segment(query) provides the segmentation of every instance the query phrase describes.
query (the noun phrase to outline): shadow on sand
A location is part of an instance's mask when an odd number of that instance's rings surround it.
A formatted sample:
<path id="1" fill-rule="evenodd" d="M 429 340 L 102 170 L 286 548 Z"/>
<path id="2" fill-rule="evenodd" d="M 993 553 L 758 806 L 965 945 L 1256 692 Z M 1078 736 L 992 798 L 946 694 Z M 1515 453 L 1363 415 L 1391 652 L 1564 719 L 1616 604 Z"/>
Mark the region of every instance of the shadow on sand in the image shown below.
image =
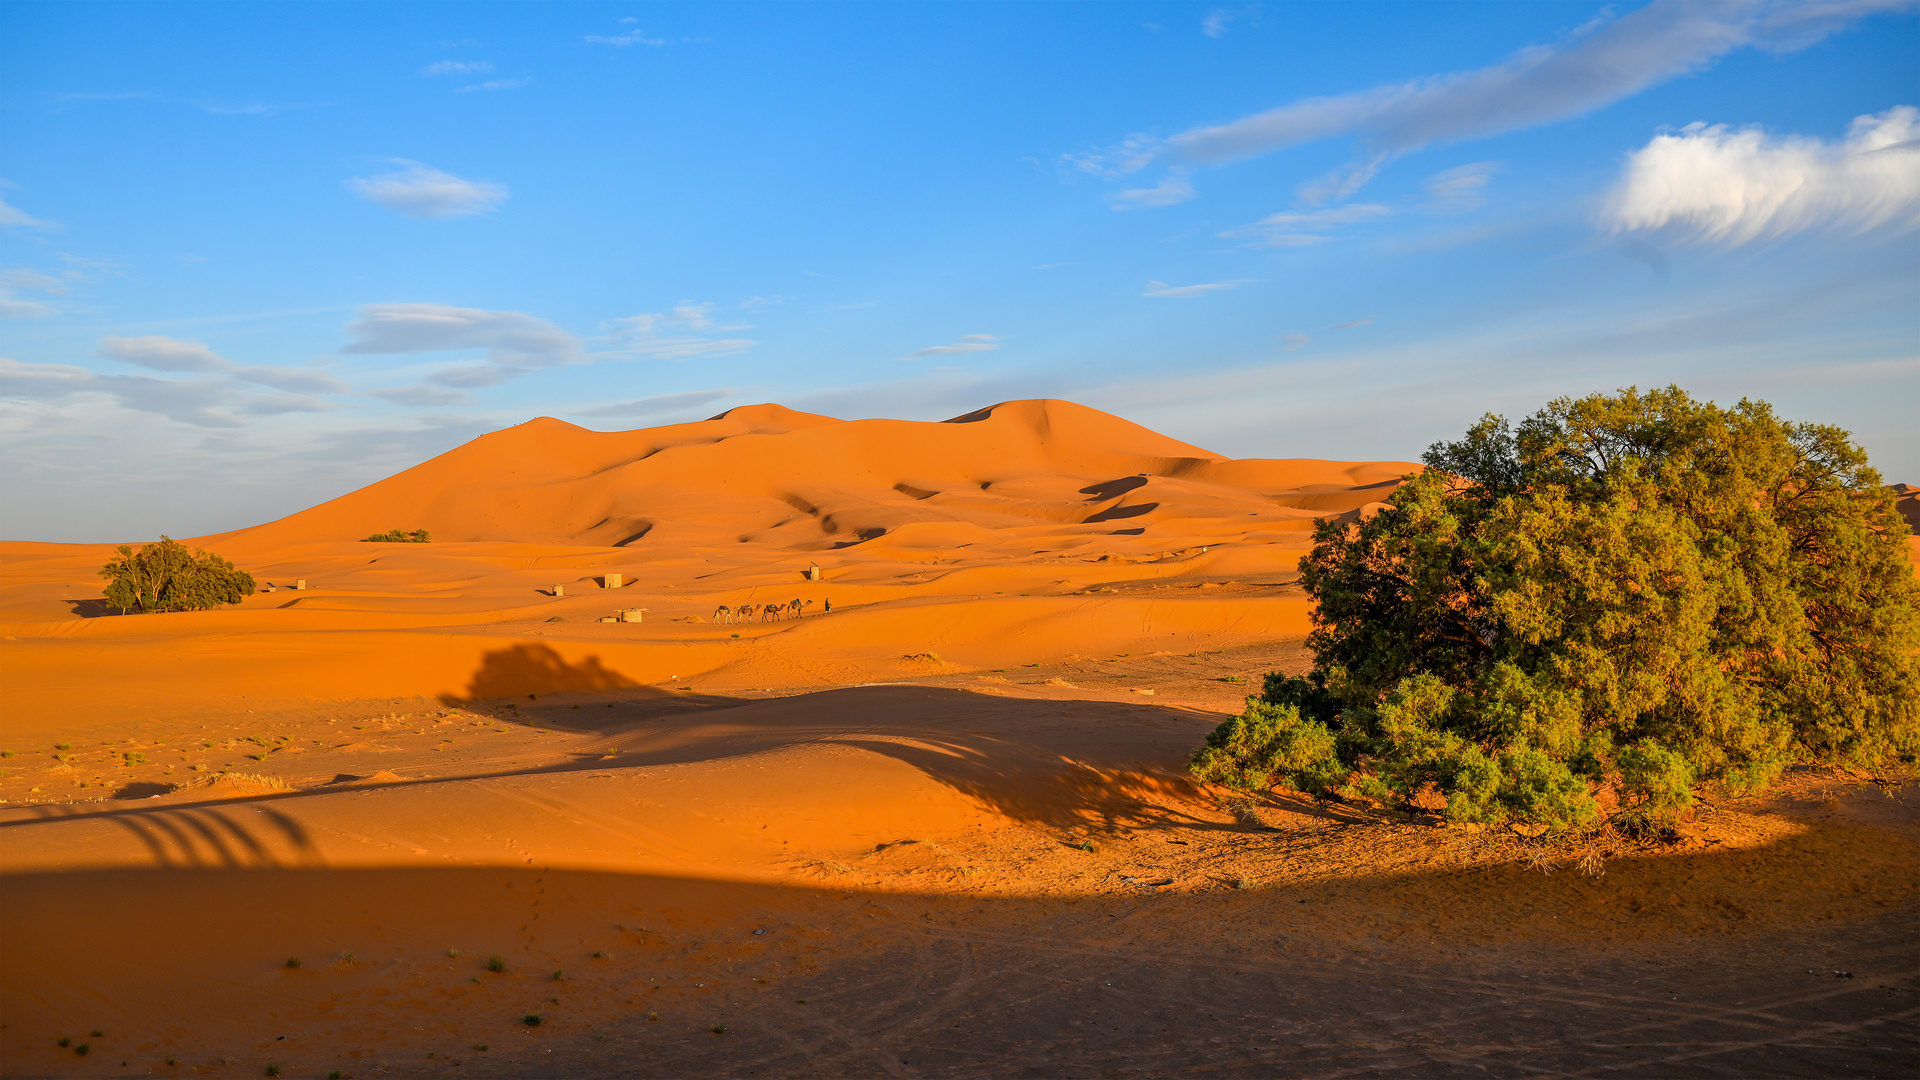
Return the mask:
<path id="1" fill-rule="evenodd" d="M 10 969 L 0 999 L 12 1027 L 0 1067 L 9 1075 L 73 1075 L 74 1056 L 55 1037 L 98 1024 L 124 1045 L 157 1040 L 189 1066 L 367 1074 L 395 1059 L 476 1076 L 709 1076 L 1550 1075 L 1769 1076 L 1898 1075 L 1911 1071 L 1920 948 L 1910 903 L 1874 910 L 1789 841 L 1774 849 L 1633 860 L 1599 881 L 1518 869 L 1374 874 L 1258 889 L 1156 895 L 1122 887 L 1065 896 L 928 894 L 518 867 L 162 869 L 11 875 L 1 931 Z M 286 839 L 283 823 L 252 815 L 174 816 L 178 827 L 204 829 L 236 852 Z M 1728 888 L 1756 908 L 1805 885 L 1820 898 L 1754 930 L 1701 895 Z M 522 1013 L 541 1015 L 538 1038 L 525 1034 Z M 1784 881 L 1766 872 L 1783 864 L 1802 868 Z M 489 954 L 502 954 L 504 974 L 485 969 Z"/>

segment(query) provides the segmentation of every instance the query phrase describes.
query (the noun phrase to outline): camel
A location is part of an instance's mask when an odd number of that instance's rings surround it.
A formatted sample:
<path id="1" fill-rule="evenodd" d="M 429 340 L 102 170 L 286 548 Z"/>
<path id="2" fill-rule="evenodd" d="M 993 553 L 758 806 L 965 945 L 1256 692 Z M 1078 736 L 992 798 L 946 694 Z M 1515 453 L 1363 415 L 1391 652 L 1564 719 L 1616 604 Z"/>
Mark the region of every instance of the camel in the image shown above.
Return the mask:
<path id="1" fill-rule="evenodd" d="M 784 605 L 772 604 L 766 604 L 761 609 L 761 619 L 763 622 L 772 621 L 777 618 L 779 613 L 782 609 Z"/>
<path id="2" fill-rule="evenodd" d="M 798 619 L 804 616 L 804 609 L 815 602 L 811 600 L 805 600 L 795 599 L 788 605 L 789 615 L 790 618 Z"/>
<path id="3" fill-rule="evenodd" d="M 716 610 L 713 616 L 714 621 L 728 624 L 732 623 L 733 609 L 726 605 L 720 605 Z"/>

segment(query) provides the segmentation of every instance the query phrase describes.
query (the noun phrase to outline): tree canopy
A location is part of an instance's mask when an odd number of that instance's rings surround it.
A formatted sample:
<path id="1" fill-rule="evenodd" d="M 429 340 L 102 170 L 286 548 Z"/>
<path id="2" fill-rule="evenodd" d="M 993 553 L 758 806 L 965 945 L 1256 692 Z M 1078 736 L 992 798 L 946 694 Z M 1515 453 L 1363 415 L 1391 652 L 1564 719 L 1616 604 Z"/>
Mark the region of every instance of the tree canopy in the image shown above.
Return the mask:
<path id="1" fill-rule="evenodd" d="M 1312 792 L 1437 805 L 1454 821 L 1577 827 L 1597 819 L 1603 793 L 1628 817 L 1661 825 L 1686 809 L 1700 781 L 1755 791 L 1795 760 L 1862 766 L 1920 757 L 1920 598 L 1907 552 L 1908 529 L 1863 451 L 1838 427 L 1782 421 L 1764 401 L 1723 408 L 1673 388 L 1556 400 L 1515 427 L 1490 413 L 1458 442 L 1435 444 L 1381 512 L 1361 521 L 1322 520 L 1301 581 L 1317 604 L 1309 645 L 1316 661 L 1306 677 L 1272 675 L 1242 715 L 1220 726 L 1193 757 L 1196 776 L 1249 790 L 1279 782 Z"/>
<path id="2" fill-rule="evenodd" d="M 116 555 L 97 573 L 109 581 L 105 594 L 106 602 L 125 611 L 136 608 L 147 613 L 210 609 L 225 604 L 236 604 L 255 591 L 255 579 L 218 555 L 185 546 L 163 535 L 158 543 L 144 545 L 137 553 L 130 545 L 119 545 Z"/>

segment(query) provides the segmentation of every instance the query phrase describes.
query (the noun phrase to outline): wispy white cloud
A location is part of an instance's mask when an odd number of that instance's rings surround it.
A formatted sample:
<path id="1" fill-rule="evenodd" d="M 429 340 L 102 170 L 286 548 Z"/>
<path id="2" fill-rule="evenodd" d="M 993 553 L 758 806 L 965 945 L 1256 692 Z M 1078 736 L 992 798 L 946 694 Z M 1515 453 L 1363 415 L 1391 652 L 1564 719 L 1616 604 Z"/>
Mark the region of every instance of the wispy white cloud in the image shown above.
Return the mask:
<path id="1" fill-rule="evenodd" d="M 1424 182 L 1428 197 L 1426 209 L 1438 213 L 1459 213 L 1478 208 L 1485 202 L 1484 192 L 1502 166 L 1501 162 L 1478 162 L 1460 166 L 1436 174 Z"/>
<path id="2" fill-rule="evenodd" d="M 658 396 L 574 411 L 569 415 L 598 418 L 617 418 L 651 416 L 693 408 L 736 395 L 736 391 L 729 389 L 710 390 Z"/>
<path id="3" fill-rule="evenodd" d="M 1061 165 L 1071 174 L 1079 174 L 1105 179 L 1112 179 L 1131 174 L 1151 163 L 1159 152 L 1162 140 L 1147 134 L 1137 133 L 1128 136 L 1115 145 L 1102 149 L 1063 154 L 1060 159 Z"/>
<path id="4" fill-rule="evenodd" d="M 1221 8 L 1216 8 L 1209 11 L 1201 22 L 1201 32 L 1209 37 L 1217 39 L 1225 35 L 1230 23 L 1240 17 L 1242 12 Z"/>
<path id="5" fill-rule="evenodd" d="M 1217 291 L 1234 289 L 1254 282 L 1259 279 L 1238 279 L 1226 281 L 1182 286 L 1171 286 L 1159 281 L 1149 281 L 1142 295 L 1147 297 L 1190 298 Z"/>
<path id="6" fill-rule="evenodd" d="M 1197 195 L 1189 180 L 1179 176 L 1171 176 L 1152 187 L 1125 190 L 1108 196 L 1108 200 L 1114 210 L 1125 210 L 1171 206 L 1190 200 Z"/>
<path id="7" fill-rule="evenodd" d="M 713 356 L 737 353 L 758 344 L 752 339 L 714 337 L 710 335 L 753 329 L 750 324 L 719 325 L 711 316 L 718 306 L 712 303 L 682 302 L 666 313 L 648 313 L 614 320 L 607 326 L 612 350 L 596 353 L 598 357 L 613 359 L 660 359 L 680 361 L 699 356 Z"/>
<path id="8" fill-rule="evenodd" d="M 32 299 L 22 296 L 22 292 L 39 292 L 51 295 L 60 295 L 69 292 L 69 280 L 30 269 L 22 268 L 0 272 L 0 318 L 33 318 L 50 316 L 56 313 L 56 306 L 43 299 Z"/>
<path id="9" fill-rule="evenodd" d="M 956 355 L 1003 349 L 1000 336 L 985 334 L 964 335 L 953 343 L 922 348 L 908 354 L 903 359 Z"/>
<path id="10" fill-rule="evenodd" d="M 472 61 L 446 60 L 430 64 L 420 69 L 420 75 L 430 77 L 453 75 L 483 74 L 492 72 L 494 68 L 492 63 L 480 60 Z"/>
<path id="11" fill-rule="evenodd" d="M 259 376 L 310 374 L 277 369 L 232 368 L 219 378 L 165 379 L 142 375 L 102 375 L 82 367 L 67 365 L 26 364 L 0 357 L 0 399 L 51 402 L 101 395 L 128 409 L 164 416 L 177 422 L 203 428 L 239 428 L 247 426 L 241 415 L 261 416 L 324 411 L 331 406 L 305 393 L 282 393 L 263 395 L 246 391 L 240 383 L 264 381 Z M 322 376 L 314 376 L 331 390 L 345 388 Z"/>
<path id="12" fill-rule="evenodd" d="M 265 365 L 248 366 L 237 364 L 218 355 L 203 343 L 156 335 L 134 337 L 107 336 L 99 339 L 95 355 L 158 371 L 226 375 L 231 382 L 252 384 L 300 395 L 345 393 L 348 388 L 338 380 L 316 371 Z"/>
<path id="13" fill-rule="evenodd" d="M 1303 99 L 1224 124 L 1194 128 L 1167 139 L 1137 133 L 1106 149 L 1062 155 L 1061 164 L 1070 173 L 1116 180 L 1159 160 L 1186 167 L 1221 165 L 1297 145 L 1345 135 L 1357 136 L 1365 147 L 1359 159 L 1303 186 L 1302 199 L 1311 206 L 1348 199 L 1369 181 L 1385 162 L 1430 145 L 1471 140 L 1575 118 L 1674 78 L 1702 70 L 1734 50 L 1751 47 L 1783 52 L 1806 47 L 1856 20 L 1879 12 L 1913 8 L 1917 0 L 1759 0 L 1747 4 L 1718 0 L 1667 0 L 1646 5 L 1616 19 L 1606 14 L 1570 31 L 1558 44 L 1530 46 L 1487 68 L 1421 78 L 1339 95 Z M 1108 196 L 1118 210 L 1172 205 L 1195 196 L 1191 182 L 1178 174 L 1160 184 Z M 1202 32 L 1218 38 L 1237 12 L 1217 7 L 1203 19 Z M 1471 193 L 1473 183 L 1463 177 L 1452 193 Z"/>
<path id="14" fill-rule="evenodd" d="M 1612 232 L 1665 233 L 1674 239 L 1732 247 L 1816 230 L 1856 236 L 1871 230 L 1908 231 L 1920 225 L 1920 109 L 1902 106 L 1854 119 L 1845 138 L 1834 142 L 1796 135 L 1770 136 L 1756 127 L 1734 131 L 1723 125 L 1691 124 L 1677 133 L 1658 135 L 1630 158 L 1620 182 L 1605 202 L 1603 221 Z"/>
<path id="15" fill-rule="evenodd" d="M 1364 327 L 1373 323 L 1379 316 L 1368 316 L 1360 319 L 1333 325 L 1323 328 L 1328 330 Z"/>
<path id="16" fill-rule="evenodd" d="M 1284 248 L 1309 246 L 1325 242 L 1331 238 L 1324 234 L 1340 227 L 1385 217 L 1394 212 L 1391 208 L 1380 204 L 1354 204 L 1325 210 L 1293 211 L 1277 213 L 1253 223 L 1222 231 L 1217 235 L 1229 239 L 1252 238 L 1246 246 L 1256 248 Z"/>
<path id="17" fill-rule="evenodd" d="M 473 396 L 463 391 L 423 383 L 407 386 L 370 390 L 367 395 L 395 404 L 421 407 L 466 406 L 476 403 Z"/>
<path id="18" fill-rule="evenodd" d="M 1913 6 L 1910 0 L 1789 0 L 1736 4 L 1705 0 L 1672 0 L 1648 5 L 1579 36 L 1563 47 L 1531 46 L 1492 67 L 1416 80 L 1338 96 L 1306 99 L 1226 124 L 1190 130 L 1167 141 L 1168 152 L 1184 161 L 1219 164 L 1345 133 L 1361 133 L 1380 152 L 1399 155 L 1434 143 L 1480 138 L 1579 116 L 1676 77 L 1700 70 L 1736 48 L 1759 46 L 1781 51 L 1804 47 L 1864 15 Z"/>
<path id="19" fill-rule="evenodd" d="M 0 198 L 0 227 L 30 229 L 40 231 L 58 231 L 63 227 L 56 222 L 35 218 L 26 212 L 8 203 L 4 198 Z"/>
<path id="20" fill-rule="evenodd" d="M 654 39 L 646 37 L 643 31 L 636 28 L 614 35 L 605 36 L 597 35 L 586 35 L 585 42 L 603 44 L 619 47 L 643 45 L 657 48 L 666 44 L 665 39 Z M 624 18 L 621 22 L 629 22 Z"/>
<path id="21" fill-rule="evenodd" d="M 1311 342 L 1312 338 L 1306 334 L 1293 333 L 1282 336 L 1281 341 L 1284 350 L 1290 352 L 1297 351 Z"/>
<path id="22" fill-rule="evenodd" d="M 510 79 L 494 80 L 458 87 L 455 93 L 468 93 L 486 91 L 496 91 L 512 89 L 530 85 L 533 79 L 529 77 L 519 77 Z"/>
<path id="23" fill-rule="evenodd" d="M 345 354 L 374 355 L 426 353 L 472 349 L 486 349 L 486 362 L 443 369 L 428 377 L 431 383 L 458 388 L 477 388 L 496 385 L 529 372 L 580 362 L 585 358 L 577 338 L 544 320 L 518 312 L 463 308 L 437 303 L 367 305 L 345 330 L 355 339 L 340 351 Z"/>
<path id="24" fill-rule="evenodd" d="M 509 196 L 508 187 L 494 182 L 466 180 L 415 161 L 392 159 L 404 169 L 375 177 L 349 179 L 347 186 L 363 198 L 410 218 L 443 220 L 489 212 L 505 202 Z"/>
<path id="25" fill-rule="evenodd" d="M 215 353 L 204 343 L 186 341 L 158 335 L 135 337 L 106 336 L 99 340 L 96 355 L 106 358 L 119 360 L 154 370 L 178 372 L 216 372 L 229 370 L 233 365 Z"/>

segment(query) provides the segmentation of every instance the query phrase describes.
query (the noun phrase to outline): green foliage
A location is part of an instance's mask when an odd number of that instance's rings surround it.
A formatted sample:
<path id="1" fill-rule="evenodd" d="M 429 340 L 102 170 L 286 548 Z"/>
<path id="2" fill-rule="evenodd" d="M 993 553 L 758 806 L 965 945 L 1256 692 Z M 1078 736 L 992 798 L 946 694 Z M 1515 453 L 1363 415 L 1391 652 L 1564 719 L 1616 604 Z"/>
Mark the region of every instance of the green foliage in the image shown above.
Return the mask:
<path id="1" fill-rule="evenodd" d="M 507 964 L 503 956 L 494 953 L 489 959 L 486 965 L 487 970 L 498 975 L 506 970 Z"/>
<path id="2" fill-rule="evenodd" d="M 1347 774 L 1334 754 L 1335 737 L 1322 723 L 1302 719 L 1297 705 L 1277 704 L 1250 697 L 1244 713 L 1220 725 L 1194 754 L 1190 768 L 1197 777 L 1241 791 L 1258 791 L 1281 781 L 1298 790 L 1319 794 L 1331 791 Z"/>
<path id="3" fill-rule="evenodd" d="M 431 543 L 430 533 L 424 529 L 418 529 L 410 531 L 397 529 L 369 536 L 362 542 L 417 543 Z"/>
<path id="4" fill-rule="evenodd" d="M 236 569 L 232 563 L 207 551 L 191 550 L 163 535 L 158 543 L 143 545 L 137 553 L 128 545 L 119 545 L 116 555 L 97 574 L 109 582 L 104 594 L 107 603 L 124 611 L 135 608 L 148 613 L 212 609 L 224 604 L 236 604 L 256 590 L 253 576 Z"/>
<path id="5" fill-rule="evenodd" d="M 1893 497 L 1844 430 L 1780 420 L 1764 402 L 1722 408 L 1671 389 L 1555 401 L 1517 426 L 1489 415 L 1455 443 L 1435 445 L 1381 513 L 1360 522 L 1321 521 L 1301 581 L 1316 601 L 1313 670 L 1304 677 L 1268 676 L 1262 697 L 1214 732 L 1193 760 L 1196 776 L 1249 791 L 1279 779 L 1307 791 L 1345 775 L 1337 792 L 1401 803 L 1437 791 L 1452 821 L 1580 826 L 1599 816 L 1595 793 L 1612 786 L 1626 818 L 1658 827 L 1685 812 L 1700 781 L 1743 792 L 1763 788 L 1793 759 L 1854 765 L 1920 758 L 1920 601 Z"/>

